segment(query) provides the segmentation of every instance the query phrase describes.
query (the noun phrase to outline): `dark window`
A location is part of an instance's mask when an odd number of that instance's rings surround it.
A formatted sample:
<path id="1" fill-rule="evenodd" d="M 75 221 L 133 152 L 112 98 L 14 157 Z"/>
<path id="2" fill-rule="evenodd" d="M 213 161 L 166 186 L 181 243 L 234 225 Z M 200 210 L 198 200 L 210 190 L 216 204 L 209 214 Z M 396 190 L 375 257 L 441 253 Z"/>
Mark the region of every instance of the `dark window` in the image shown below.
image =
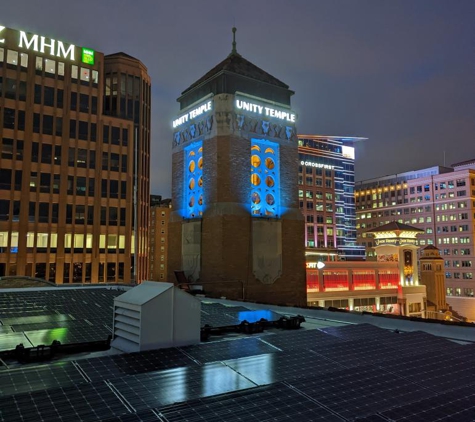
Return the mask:
<path id="1" fill-rule="evenodd" d="M 74 177 L 72 176 L 68 176 L 67 183 L 67 194 L 73 194 L 74 192 Z"/>
<path id="2" fill-rule="evenodd" d="M 1 153 L 1 157 L 5 159 L 12 159 L 13 157 L 13 147 L 14 143 L 13 139 L 5 138 L 3 138 L 2 142 Z"/>
<path id="3" fill-rule="evenodd" d="M 101 182 L 101 197 L 107 197 L 107 180 L 103 179 Z"/>
<path id="4" fill-rule="evenodd" d="M 52 215 L 51 222 L 54 223 L 58 223 L 58 205 L 57 203 L 53 203 L 52 206 Z"/>
<path id="5" fill-rule="evenodd" d="M 83 205 L 76 205 L 75 219 L 75 223 L 78 224 L 84 224 L 85 220 L 85 206 Z"/>
<path id="6" fill-rule="evenodd" d="M 26 99 L 26 83 L 25 81 L 21 81 L 19 82 L 18 99 L 20 101 L 25 101 Z"/>
<path id="7" fill-rule="evenodd" d="M 59 165 L 61 164 L 61 146 L 55 146 L 54 149 L 54 164 Z"/>
<path id="8" fill-rule="evenodd" d="M 39 85 L 35 84 L 34 91 L 34 103 L 37 104 L 41 104 L 42 94 L 42 89 L 41 85 Z"/>
<path id="9" fill-rule="evenodd" d="M 88 122 L 80 121 L 79 122 L 79 139 L 83 140 L 87 140 L 88 138 Z"/>
<path id="10" fill-rule="evenodd" d="M 109 196 L 112 198 L 118 198 L 118 188 L 119 184 L 117 180 L 110 180 L 110 184 L 109 189 L 110 189 Z"/>
<path id="11" fill-rule="evenodd" d="M 52 135 L 53 133 L 53 116 L 45 115 L 43 115 L 43 127 L 42 132 L 43 134 Z"/>
<path id="12" fill-rule="evenodd" d="M 23 131 L 25 130 L 25 111 L 22 110 L 18 110 L 17 129 Z"/>
<path id="13" fill-rule="evenodd" d="M 90 140 L 94 142 L 96 141 L 97 126 L 96 123 L 91 123 L 90 134 Z"/>
<path id="14" fill-rule="evenodd" d="M 0 169 L 0 189 L 5 190 L 10 190 L 11 186 L 12 170 L 10 169 Z"/>
<path id="15" fill-rule="evenodd" d="M 89 163 L 88 167 L 91 169 L 95 169 L 95 151 L 90 150 L 89 153 Z"/>
<path id="16" fill-rule="evenodd" d="M 87 168 L 87 150 L 85 149 L 78 149 L 76 163 L 77 161 L 77 167 Z"/>
<path id="17" fill-rule="evenodd" d="M 60 175 L 58 174 L 54 174 L 53 179 L 53 193 L 59 193 L 60 187 Z"/>
<path id="18" fill-rule="evenodd" d="M 56 117 L 56 127 L 55 132 L 56 136 L 62 136 L 62 131 L 63 121 L 62 117 Z"/>
<path id="19" fill-rule="evenodd" d="M 54 88 L 49 87 L 45 86 L 44 89 L 44 98 L 43 102 L 45 106 L 49 106 L 54 107 Z"/>
<path id="20" fill-rule="evenodd" d="M 32 156 L 31 161 L 34 162 L 39 162 L 39 145 L 37 142 L 33 142 L 32 145 Z"/>
<path id="21" fill-rule="evenodd" d="M 110 156 L 110 170 L 113 171 L 119 171 L 119 158 L 120 158 L 119 154 L 111 153 Z"/>
<path id="22" fill-rule="evenodd" d="M 36 113 L 34 113 L 33 118 L 33 132 L 36 133 L 40 133 L 40 114 Z"/>
<path id="23" fill-rule="evenodd" d="M 49 203 L 44 203 L 40 202 L 39 204 L 39 208 L 38 221 L 41 222 L 48 222 L 49 218 Z"/>
<path id="24" fill-rule="evenodd" d="M 113 226 L 117 226 L 118 215 L 117 211 L 117 207 L 109 207 L 109 225 Z"/>
<path id="25" fill-rule="evenodd" d="M 102 169 L 104 170 L 108 170 L 108 154 L 107 152 L 103 152 L 102 155 Z"/>
<path id="26" fill-rule="evenodd" d="M 70 135 L 69 133 L 70 138 L 76 138 L 76 120 L 72 120 L 71 118 L 70 123 Z"/>
<path id="27" fill-rule="evenodd" d="M 125 226 L 126 224 L 126 209 L 124 208 L 120 208 L 120 226 Z"/>
<path id="28" fill-rule="evenodd" d="M 40 192 L 50 193 L 51 176 L 49 173 L 40 173 Z"/>
<path id="29" fill-rule="evenodd" d="M 71 92 L 71 100 L 70 109 L 73 110 L 77 110 L 77 92 Z"/>
<path id="30" fill-rule="evenodd" d="M 80 94 L 79 101 L 79 108 L 81 112 L 89 113 L 89 96 L 86 94 Z"/>
<path id="31" fill-rule="evenodd" d="M 92 98 L 91 96 L 91 110 L 92 114 L 97 114 L 97 104 L 98 100 L 97 97 L 93 96 Z"/>
<path id="32" fill-rule="evenodd" d="M 29 202 L 29 213 L 28 211 L 29 222 L 34 222 L 35 220 L 35 207 L 36 203 L 34 202 Z"/>
<path id="33" fill-rule="evenodd" d="M 82 196 L 86 195 L 86 178 L 84 177 L 77 177 L 76 182 L 76 191 L 77 195 L 81 195 Z"/>
<path id="34" fill-rule="evenodd" d="M 87 223 L 88 225 L 92 225 L 94 220 L 94 209 L 91 205 L 87 207 Z"/>
<path id="35" fill-rule="evenodd" d="M 127 183 L 126 181 L 122 181 L 120 182 L 121 192 L 121 198 L 126 198 L 127 190 Z"/>
<path id="36" fill-rule="evenodd" d="M 42 144 L 41 161 L 42 163 L 51 164 L 52 160 L 52 145 L 46 144 Z"/>
<path id="37" fill-rule="evenodd" d="M 57 100 L 56 104 L 58 108 L 62 108 L 63 107 L 64 95 L 64 90 L 61 89 L 57 89 Z"/>
<path id="38" fill-rule="evenodd" d="M 21 183 L 23 179 L 23 172 L 20 170 L 16 170 L 15 173 L 15 184 L 14 188 L 17 190 L 21 190 Z"/>
<path id="39" fill-rule="evenodd" d="M 9 218 L 9 213 L 10 201 L 6 200 L 0 200 L 0 221 L 7 221 Z"/>
<path id="40" fill-rule="evenodd" d="M 121 171 L 123 172 L 127 172 L 127 156 L 125 155 L 121 155 Z"/>
<path id="41" fill-rule="evenodd" d="M 104 126 L 103 129 L 103 142 L 105 143 L 109 143 L 109 126 Z"/>
<path id="42" fill-rule="evenodd" d="M 69 204 L 67 204 L 66 209 L 66 223 L 68 224 L 72 223 L 72 214 L 73 206 Z"/>
<path id="43" fill-rule="evenodd" d="M 127 146 L 128 144 L 128 129 L 124 128 L 126 129 L 122 129 L 122 144 L 123 146 Z"/>
<path id="44" fill-rule="evenodd" d="M 5 90 L 5 98 L 14 99 L 16 99 L 17 84 L 16 79 L 14 79 L 6 78 L 4 86 Z"/>
<path id="45" fill-rule="evenodd" d="M 111 132 L 112 134 L 111 143 L 115 145 L 119 145 L 120 143 L 120 128 L 116 127 L 112 127 L 112 131 Z"/>
<path id="46" fill-rule="evenodd" d="M 15 127 L 15 110 L 13 109 L 8 108 L 4 108 L 4 118 L 3 127 L 5 128 L 14 129 Z"/>
<path id="47" fill-rule="evenodd" d="M 90 178 L 89 181 L 89 188 L 88 195 L 90 196 L 94 196 L 95 188 L 95 180 L 94 178 Z"/>
<path id="48" fill-rule="evenodd" d="M 74 166 L 76 162 L 75 153 L 75 149 L 70 147 L 68 151 L 68 165 L 70 166 Z"/>

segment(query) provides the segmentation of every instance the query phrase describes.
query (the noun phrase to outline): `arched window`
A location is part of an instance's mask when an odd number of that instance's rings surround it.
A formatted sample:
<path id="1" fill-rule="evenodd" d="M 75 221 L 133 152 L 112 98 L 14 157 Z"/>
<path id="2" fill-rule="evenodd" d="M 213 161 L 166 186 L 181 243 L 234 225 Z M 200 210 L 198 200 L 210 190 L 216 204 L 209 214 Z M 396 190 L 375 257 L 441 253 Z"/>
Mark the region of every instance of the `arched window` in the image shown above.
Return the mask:
<path id="1" fill-rule="evenodd" d="M 251 139 L 251 165 L 250 184 L 251 192 L 250 199 L 251 215 L 258 217 L 278 217 L 280 212 L 280 167 L 279 144 L 265 140 Z"/>

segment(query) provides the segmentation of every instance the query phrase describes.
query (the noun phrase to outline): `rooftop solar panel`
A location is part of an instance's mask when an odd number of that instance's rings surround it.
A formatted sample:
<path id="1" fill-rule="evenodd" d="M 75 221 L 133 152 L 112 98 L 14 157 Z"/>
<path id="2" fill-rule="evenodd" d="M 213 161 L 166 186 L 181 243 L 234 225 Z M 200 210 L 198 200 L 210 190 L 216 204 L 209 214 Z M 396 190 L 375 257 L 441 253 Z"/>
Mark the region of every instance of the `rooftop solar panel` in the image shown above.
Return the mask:
<path id="1" fill-rule="evenodd" d="M 315 398 L 321 404 L 348 419 L 370 415 L 376 412 L 411 403 L 425 397 L 429 397 L 433 392 L 423 386 L 393 377 L 382 369 L 370 366 L 354 368 L 350 371 L 341 370 L 315 377 L 296 379 L 288 383 L 303 393 Z"/>
<path id="2" fill-rule="evenodd" d="M 15 349 L 16 345 L 22 344 L 26 347 L 32 347 L 33 345 L 23 333 L 18 333 L 12 332 L 10 333 L 6 333 L 0 334 L 0 351 L 7 351 Z"/>
<path id="3" fill-rule="evenodd" d="M 277 352 L 279 350 L 263 342 L 258 338 L 251 338 L 247 337 L 236 339 L 196 345 L 181 348 L 184 352 L 200 363 L 212 362 L 243 357 Z"/>
<path id="4" fill-rule="evenodd" d="M 225 364 L 258 385 L 264 385 L 286 380 L 310 376 L 320 377 L 323 374 L 342 369 L 342 366 L 335 362 L 319 357 L 309 351 L 302 350 L 301 351 L 274 353 L 247 357 L 225 361 Z"/>
<path id="5" fill-rule="evenodd" d="M 231 369 L 219 363 L 210 363 L 202 366 L 179 368 L 156 372 L 129 376 L 112 380 L 111 384 L 115 387 L 131 406 L 137 410 L 165 405 L 197 398 L 211 396 L 222 393 L 254 387 L 254 384 Z"/>
<path id="6" fill-rule="evenodd" d="M 50 365 L 38 366 L 30 368 L 25 368 L 21 370 L 9 371 L 4 371 L 0 372 L 0 396 L 6 396 L 20 393 L 37 391 L 51 388 L 68 386 L 86 382 L 86 380 L 77 369 L 72 362 L 63 362 Z"/>
<path id="7" fill-rule="evenodd" d="M 382 412 L 381 415 L 393 421 L 458 421 L 471 421 L 475 420 L 475 392 L 463 388 L 453 391 L 439 394 L 435 396 L 427 398 L 423 398 L 415 402 L 386 411 Z"/>
<path id="8" fill-rule="evenodd" d="M 301 330 L 281 332 L 274 334 L 269 334 L 261 336 L 262 340 L 282 350 L 287 351 L 305 349 L 309 349 L 318 345 L 338 343 L 344 341 L 339 338 L 327 334 L 318 330 Z"/>
<path id="9" fill-rule="evenodd" d="M 196 422 L 200 421 L 213 422 L 240 421 L 327 421 L 342 421 L 343 419 L 314 402 L 309 398 L 282 384 L 255 388 L 243 391 L 230 393 L 215 397 L 193 400 L 186 403 L 173 405 L 157 409 L 167 422 Z"/>

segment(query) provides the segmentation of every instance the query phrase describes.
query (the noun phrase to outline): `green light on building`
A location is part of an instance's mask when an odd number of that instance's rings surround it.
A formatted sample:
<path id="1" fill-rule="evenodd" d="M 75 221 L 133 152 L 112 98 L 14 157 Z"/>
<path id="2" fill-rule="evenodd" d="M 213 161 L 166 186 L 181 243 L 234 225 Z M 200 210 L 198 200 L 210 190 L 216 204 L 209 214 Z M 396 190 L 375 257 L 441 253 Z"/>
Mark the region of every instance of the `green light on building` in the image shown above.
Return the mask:
<path id="1" fill-rule="evenodd" d="M 82 62 L 86 64 L 93 65 L 94 65 L 95 61 L 94 57 L 95 53 L 95 51 L 91 49 L 85 48 L 83 46 L 82 51 Z"/>

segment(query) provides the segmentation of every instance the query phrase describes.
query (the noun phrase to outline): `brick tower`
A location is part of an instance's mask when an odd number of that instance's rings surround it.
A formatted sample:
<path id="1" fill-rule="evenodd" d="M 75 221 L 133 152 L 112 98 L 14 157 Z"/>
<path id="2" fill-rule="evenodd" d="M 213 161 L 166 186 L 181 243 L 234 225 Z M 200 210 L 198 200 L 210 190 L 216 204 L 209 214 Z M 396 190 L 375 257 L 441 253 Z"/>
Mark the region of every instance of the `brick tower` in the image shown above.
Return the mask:
<path id="1" fill-rule="evenodd" d="M 179 98 L 180 111 L 174 122 L 172 165 L 173 179 L 172 193 L 174 209 L 169 222 L 169 280 L 173 279 L 173 270 L 182 269 L 189 278 L 203 284 L 205 291 L 210 295 L 272 303 L 306 304 L 304 241 L 304 221 L 298 206 L 296 184 L 298 172 L 298 154 L 295 122 L 297 118 L 291 109 L 290 99 L 293 93 L 288 86 L 242 57 L 236 50 L 235 37 L 229 56 L 185 90 Z"/>

